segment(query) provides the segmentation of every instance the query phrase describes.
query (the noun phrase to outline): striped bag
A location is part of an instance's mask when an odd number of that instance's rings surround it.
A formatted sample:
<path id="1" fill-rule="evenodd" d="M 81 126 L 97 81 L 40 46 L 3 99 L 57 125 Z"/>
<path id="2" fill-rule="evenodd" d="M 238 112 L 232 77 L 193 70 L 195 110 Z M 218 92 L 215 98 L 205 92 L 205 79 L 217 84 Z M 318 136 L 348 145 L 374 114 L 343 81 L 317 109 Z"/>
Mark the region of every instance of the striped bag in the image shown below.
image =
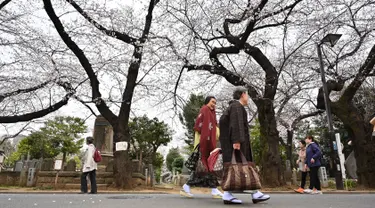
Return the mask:
<path id="1" fill-rule="evenodd" d="M 235 155 L 235 151 L 232 152 L 232 158 L 231 162 L 224 163 L 223 177 L 221 182 L 221 186 L 224 191 L 235 191 L 254 190 L 261 189 L 261 185 L 260 178 L 258 174 L 255 170 L 253 164 L 248 162 L 242 152 L 238 151 L 241 155 L 242 163 L 237 163 Z"/>

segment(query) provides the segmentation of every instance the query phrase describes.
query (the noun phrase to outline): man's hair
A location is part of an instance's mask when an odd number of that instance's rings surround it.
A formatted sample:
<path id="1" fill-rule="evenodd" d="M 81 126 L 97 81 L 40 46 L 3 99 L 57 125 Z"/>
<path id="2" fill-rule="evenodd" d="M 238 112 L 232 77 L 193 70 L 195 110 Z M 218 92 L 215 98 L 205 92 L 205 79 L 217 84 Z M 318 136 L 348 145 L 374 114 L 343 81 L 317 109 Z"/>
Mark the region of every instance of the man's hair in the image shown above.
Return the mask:
<path id="1" fill-rule="evenodd" d="M 205 100 L 204 104 L 206 105 L 212 100 L 210 99 L 215 99 L 215 100 L 217 99 L 213 96 L 207 96 L 205 99 Z"/>
<path id="2" fill-rule="evenodd" d="M 313 137 L 314 136 L 308 135 L 307 134 L 306 138 L 312 140 L 313 143 L 315 141 Z"/>
<path id="3" fill-rule="evenodd" d="M 236 88 L 233 93 L 233 99 L 238 100 L 241 98 L 242 94 L 248 91 L 247 88 L 243 87 L 236 87 Z"/>
<path id="4" fill-rule="evenodd" d="M 87 136 L 86 141 L 88 144 L 92 144 L 94 142 L 94 138 L 92 137 L 88 137 Z"/>
<path id="5" fill-rule="evenodd" d="M 305 146 L 306 146 L 306 144 L 305 140 L 300 140 L 301 143 Z"/>

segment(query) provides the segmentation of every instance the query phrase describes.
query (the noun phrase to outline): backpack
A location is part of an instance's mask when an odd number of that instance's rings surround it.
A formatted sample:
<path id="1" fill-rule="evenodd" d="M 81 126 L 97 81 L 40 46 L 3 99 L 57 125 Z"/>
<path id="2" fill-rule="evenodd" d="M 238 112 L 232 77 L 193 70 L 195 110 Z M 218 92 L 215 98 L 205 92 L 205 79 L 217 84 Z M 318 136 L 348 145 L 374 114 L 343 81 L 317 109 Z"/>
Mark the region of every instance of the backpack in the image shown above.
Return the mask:
<path id="1" fill-rule="evenodd" d="M 101 162 L 102 158 L 102 157 L 98 149 L 95 149 L 94 156 L 93 155 L 94 160 L 96 163 Z"/>

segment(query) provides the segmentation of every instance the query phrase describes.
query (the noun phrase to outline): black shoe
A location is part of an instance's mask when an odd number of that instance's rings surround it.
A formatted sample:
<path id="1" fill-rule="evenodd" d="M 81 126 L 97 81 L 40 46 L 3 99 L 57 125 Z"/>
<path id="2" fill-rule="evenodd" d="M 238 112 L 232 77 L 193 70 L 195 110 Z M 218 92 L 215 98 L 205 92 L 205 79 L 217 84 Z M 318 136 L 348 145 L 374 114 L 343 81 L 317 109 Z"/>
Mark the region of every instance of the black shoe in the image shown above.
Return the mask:
<path id="1" fill-rule="evenodd" d="M 89 192 L 89 194 L 97 194 L 97 192 Z"/>

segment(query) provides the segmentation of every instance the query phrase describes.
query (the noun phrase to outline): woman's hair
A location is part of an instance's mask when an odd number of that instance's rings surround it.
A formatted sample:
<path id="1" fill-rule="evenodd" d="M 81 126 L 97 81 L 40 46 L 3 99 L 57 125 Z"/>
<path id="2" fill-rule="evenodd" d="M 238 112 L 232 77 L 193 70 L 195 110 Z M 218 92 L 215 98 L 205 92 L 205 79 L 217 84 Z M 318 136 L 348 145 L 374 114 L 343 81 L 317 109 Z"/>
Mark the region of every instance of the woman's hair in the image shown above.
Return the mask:
<path id="1" fill-rule="evenodd" d="M 212 100 L 210 99 L 215 99 L 215 100 L 217 99 L 213 96 L 207 96 L 205 99 L 205 100 L 204 104 L 206 105 Z"/>
<path id="2" fill-rule="evenodd" d="M 300 140 L 301 143 L 305 146 L 306 146 L 306 144 L 305 140 Z"/>

